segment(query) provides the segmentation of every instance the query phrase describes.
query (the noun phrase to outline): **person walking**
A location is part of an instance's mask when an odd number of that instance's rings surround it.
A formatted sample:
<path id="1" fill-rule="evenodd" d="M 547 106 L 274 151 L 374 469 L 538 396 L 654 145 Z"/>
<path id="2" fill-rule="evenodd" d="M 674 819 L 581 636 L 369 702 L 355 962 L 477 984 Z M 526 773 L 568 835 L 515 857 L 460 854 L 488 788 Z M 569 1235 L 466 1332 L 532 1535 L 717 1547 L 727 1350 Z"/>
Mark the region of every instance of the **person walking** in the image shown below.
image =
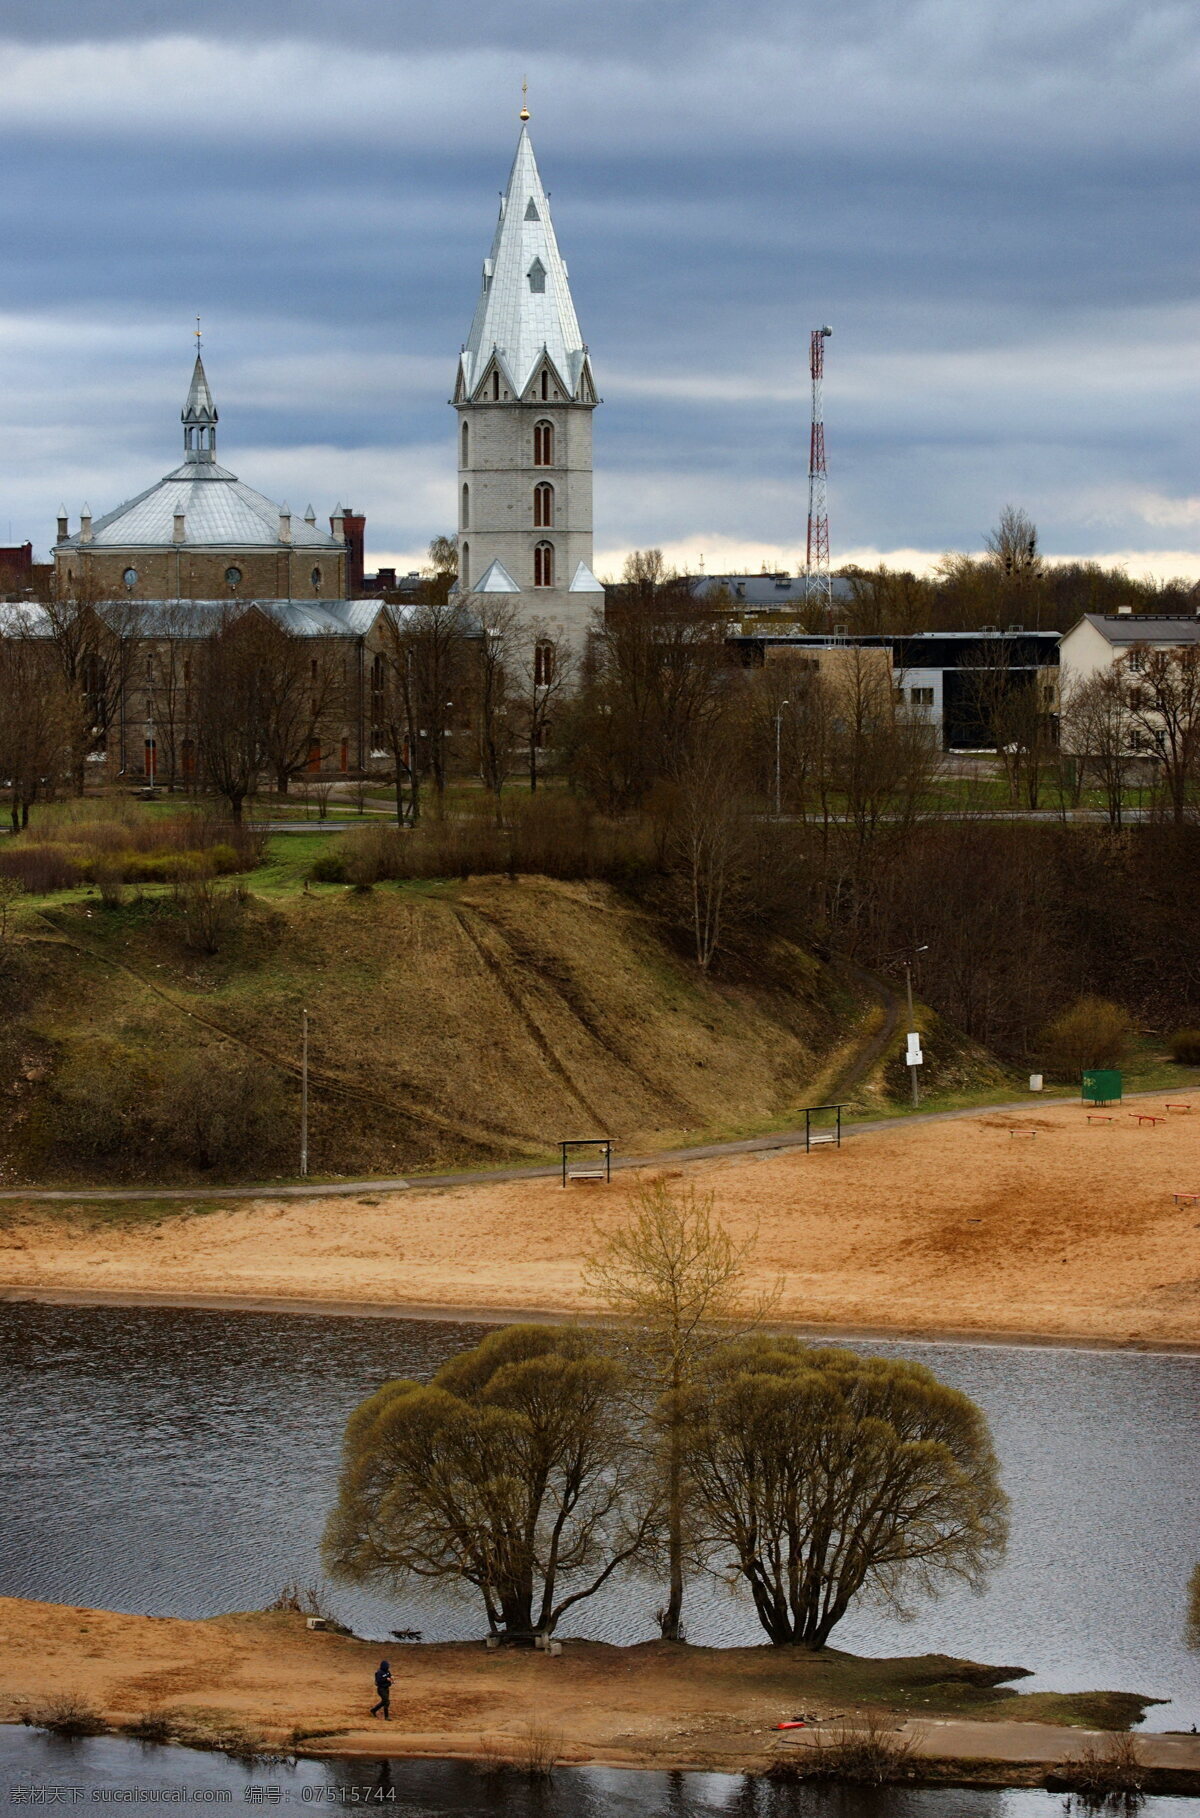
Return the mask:
<path id="1" fill-rule="evenodd" d="M 378 1697 L 377 1703 L 372 1708 L 370 1715 L 374 1716 L 381 1712 L 384 1720 L 390 1720 L 390 1694 L 393 1678 L 388 1660 L 382 1659 L 374 1675 L 374 1682 Z"/>

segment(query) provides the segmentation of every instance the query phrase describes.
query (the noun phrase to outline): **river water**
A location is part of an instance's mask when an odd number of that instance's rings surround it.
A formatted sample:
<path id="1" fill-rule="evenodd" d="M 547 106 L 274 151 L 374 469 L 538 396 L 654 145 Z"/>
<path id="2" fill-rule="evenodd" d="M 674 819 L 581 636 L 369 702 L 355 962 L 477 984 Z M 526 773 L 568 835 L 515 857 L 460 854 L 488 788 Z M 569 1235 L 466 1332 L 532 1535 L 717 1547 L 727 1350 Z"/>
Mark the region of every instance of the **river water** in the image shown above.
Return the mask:
<path id="1" fill-rule="evenodd" d="M 0 1307 L 0 1404 L 12 1442 L 0 1450 L 0 1593 L 155 1614 L 197 1617 L 266 1604 L 287 1580 L 319 1581 L 318 1540 L 334 1492 L 341 1432 L 350 1409 L 387 1378 L 426 1375 L 486 1329 L 452 1323 L 6 1303 Z M 915 1356 L 980 1402 L 990 1419 L 1013 1514 L 1009 1557 L 980 1598 L 959 1590 L 924 1606 L 910 1624 L 864 1608 L 838 1627 L 835 1645 L 864 1653 L 946 1652 L 1036 1670 L 1024 1688 L 1133 1690 L 1172 1701 L 1150 1711 L 1149 1730 L 1200 1725 L 1200 1658 L 1183 1646 L 1186 1583 L 1200 1553 L 1200 1357 L 1064 1349 L 904 1344 L 859 1347 Z M 484 1625 L 472 1604 L 417 1592 L 385 1597 L 330 1587 L 332 1608 L 361 1635 L 384 1637 L 394 1628 L 418 1628 L 429 1640 L 479 1635 Z M 659 1586 L 626 1579 L 571 1614 L 567 1631 L 623 1643 L 652 1636 Z M 686 1615 L 691 1640 L 711 1645 L 752 1644 L 763 1639 L 748 1603 L 702 1583 L 691 1588 Z"/>
<path id="2" fill-rule="evenodd" d="M 1056 1795 L 1037 1790 L 807 1788 L 779 1786 L 748 1776 L 590 1769 L 557 1770 L 548 1783 L 512 1775 L 486 1776 L 473 1765 L 447 1762 L 301 1761 L 292 1765 L 238 1764 L 222 1756 L 141 1745 L 113 1737 L 68 1744 L 0 1725 L 0 1798 L 9 1797 L 5 1810 L 18 1811 L 35 1802 L 128 1808 L 160 1811 L 167 1800 L 209 1808 L 230 1805 L 242 1810 L 403 1812 L 410 1818 L 715 1818 L 1059 1818 L 1080 1808 Z M 1195 1818 L 1196 1801 L 1156 1796 L 1139 1806 L 1139 1818 Z"/>

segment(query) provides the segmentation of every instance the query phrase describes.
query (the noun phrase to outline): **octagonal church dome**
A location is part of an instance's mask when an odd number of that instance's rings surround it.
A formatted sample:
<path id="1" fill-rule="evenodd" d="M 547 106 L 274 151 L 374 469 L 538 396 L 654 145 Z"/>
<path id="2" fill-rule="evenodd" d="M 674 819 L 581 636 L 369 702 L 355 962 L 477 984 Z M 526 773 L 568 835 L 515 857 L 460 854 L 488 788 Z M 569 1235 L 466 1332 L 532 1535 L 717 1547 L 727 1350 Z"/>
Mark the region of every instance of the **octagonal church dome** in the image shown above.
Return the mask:
<path id="1" fill-rule="evenodd" d="M 287 506 L 275 503 L 216 462 L 216 427 L 218 418 L 199 353 L 197 355 L 188 397 L 181 415 L 184 428 L 184 462 L 145 491 L 92 522 L 86 508 L 80 532 L 58 538 L 57 550 L 215 549 L 268 551 L 293 549 L 341 553 L 345 543 L 317 526 L 310 509 L 308 517 L 294 520 Z"/>

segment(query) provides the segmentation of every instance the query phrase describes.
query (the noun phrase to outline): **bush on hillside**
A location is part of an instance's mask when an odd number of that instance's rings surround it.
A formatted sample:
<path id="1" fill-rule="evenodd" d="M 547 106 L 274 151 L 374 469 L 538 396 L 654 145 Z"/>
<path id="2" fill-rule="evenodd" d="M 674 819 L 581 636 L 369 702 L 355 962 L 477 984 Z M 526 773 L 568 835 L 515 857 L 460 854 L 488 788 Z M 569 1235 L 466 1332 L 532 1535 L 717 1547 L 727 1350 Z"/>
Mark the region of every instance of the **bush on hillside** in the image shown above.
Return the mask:
<path id="1" fill-rule="evenodd" d="M 563 879 L 600 879 L 617 882 L 645 873 L 654 863 L 652 831 L 642 822 L 614 822 L 599 817 L 575 798 L 556 795 L 516 798 L 505 806 L 505 818 L 499 826 L 491 813 L 423 820 L 410 832 L 380 825 L 353 831 L 315 861 L 309 876 L 315 881 L 361 885 L 389 880 L 496 875 L 537 875 Z"/>
<path id="2" fill-rule="evenodd" d="M 1170 1049 L 1172 1059 L 1177 1063 L 1187 1065 L 1200 1065 L 1200 1029 L 1185 1029 L 1176 1032 L 1171 1038 Z"/>
<path id="3" fill-rule="evenodd" d="M 1096 996 L 1084 995 L 1061 1012 L 1043 1031 L 1041 1045 L 1047 1067 L 1058 1076 L 1074 1080 L 1086 1069 L 1119 1067 L 1128 1052 L 1131 1030 L 1129 1015 L 1120 1006 Z"/>
<path id="4" fill-rule="evenodd" d="M 40 1148 L 47 1159 L 79 1171 L 116 1164 L 124 1177 L 147 1177 L 180 1171 L 201 1172 L 216 1168 L 233 1175 L 251 1166 L 262 1173 L 286 1159 L 280 1130 L 290 1130 L 293 1120 L 284 1083 L 257 1059 L 219 1044 L 186 1054 L 154 1053 L 99 1035 L 68 1050 L 53 1079 L 39 1119 Z"/>

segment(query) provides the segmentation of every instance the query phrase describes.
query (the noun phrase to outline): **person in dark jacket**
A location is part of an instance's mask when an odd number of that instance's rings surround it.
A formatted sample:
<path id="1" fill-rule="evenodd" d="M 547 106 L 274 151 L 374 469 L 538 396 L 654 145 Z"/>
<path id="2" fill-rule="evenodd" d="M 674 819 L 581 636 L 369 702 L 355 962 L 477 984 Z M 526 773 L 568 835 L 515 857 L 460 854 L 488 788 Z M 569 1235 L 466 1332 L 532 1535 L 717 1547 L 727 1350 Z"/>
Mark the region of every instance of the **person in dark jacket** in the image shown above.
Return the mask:
<path id="1" fill-rule="evenodd" d="M 374 1675 L 374 1682 L 379 1701 L 372 1707 L 371 1713 L 372 1717 L 381 1712 L 384 1720 L 390 1720 L 390 1693 L 393 1680 L 389 1662 L 385 1658 L 380 1663 Z"/>

